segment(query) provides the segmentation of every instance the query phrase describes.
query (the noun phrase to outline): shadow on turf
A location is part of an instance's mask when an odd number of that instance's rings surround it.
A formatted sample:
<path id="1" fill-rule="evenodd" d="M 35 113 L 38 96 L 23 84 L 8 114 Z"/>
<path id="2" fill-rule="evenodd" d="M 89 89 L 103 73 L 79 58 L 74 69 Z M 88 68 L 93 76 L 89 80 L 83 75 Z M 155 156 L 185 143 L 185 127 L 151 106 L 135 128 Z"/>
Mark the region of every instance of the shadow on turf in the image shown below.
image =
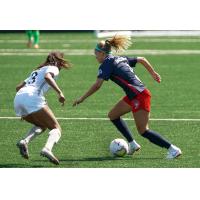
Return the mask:
<path id="1" fill-rule="evenodd" d="M 85 161 L 110 161 L 108 160 L 112 161 L 110 160 L 115 161 L 124 159 L 122 160 L 128 160 L 127 158 L 123 158 L 117 157 L 119 158 L 115 157 L 110 157 L 106 156 L 108 157 L 94 157 L 82 158 L 78 159 L 80 158 L 76 159 L 62 159 L 59 161 L 64 162 L 71 162 L 80 161 L 78 162 Z"/>
<path id="2" fill-rule="evenodd" d="M 66 159 L 60 159 L 60 162 L 79 162 L 83 161 L 81 162 L 88 161 L 99 161 L 114 160 L 112 161 L 123 160 L 121 159 L 125 160 L 129 160 L 129 158 L 127 157 L 119 158 L 121 157 L 90 157 L 86 158 L 76 158 L 72 159 L 74 158 Z M 46 162 L 50 162 L 47 160 L 33 160 L 36 162 L 42 162 L 40 161 Z"/>
<path id="3" fill-rule="evenodd" d="M 60 162 L 78 162 L 93 161 L 116 161 L 129 160 L 133 160 L 133 157 L 132 156 L 120 157 L 112 157 L 106 156 L 108 157 L 96 157 L 80 158 L 76 158 L 72 159 L 74 158 L 66 159 L 60 159 Z M 135 156 L 134 160 L 159 160 L 163 158 L 153 157 L 155 158 L 150 157 L 146 158 L 142 157 L 144 158 L 136 158 Z M 40 161 L 46 162 L 50 162 L 47 160 L 33 160 L 36 162 L 42 162 Z"/>
<path id="4" fill-rule="evenodd" d="M 82 162 L 87 161 L 116 161 L 129 160 L 133 160 L 133 157 L 129 156 L 130 157 L 92 157 L 88 158 L 76 159 L 60 159 L 61 162 L 70 162 L 81 161 L 79 162 L 84 161 Z M 149 160 L 147 159 L 154 160 L 159 160 L 163 158 L 134 158 L 134 160 Z"/>
<path id="5" fill-rule="evenodd" d="M 38 165 L 34 165 L 20 164 L 0 164 L 0 168 L 41 168 L 46 166 Z"/>

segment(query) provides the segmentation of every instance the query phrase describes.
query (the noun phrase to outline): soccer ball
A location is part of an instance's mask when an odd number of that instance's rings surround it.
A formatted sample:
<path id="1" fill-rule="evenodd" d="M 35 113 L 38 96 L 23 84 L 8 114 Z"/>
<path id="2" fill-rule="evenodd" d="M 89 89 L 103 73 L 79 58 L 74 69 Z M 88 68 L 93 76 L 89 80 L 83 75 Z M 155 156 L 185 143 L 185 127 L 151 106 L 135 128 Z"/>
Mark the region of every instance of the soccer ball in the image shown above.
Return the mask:
<path id="1" fill-rule="evenodd" d="M 117 139 L 113 140 L 110 144 L 110 150 L 111 154 L 115 156 L 122 157 L 126 154 L 127 154 L 128 150 L 128 143 L 123 139 Z"/>

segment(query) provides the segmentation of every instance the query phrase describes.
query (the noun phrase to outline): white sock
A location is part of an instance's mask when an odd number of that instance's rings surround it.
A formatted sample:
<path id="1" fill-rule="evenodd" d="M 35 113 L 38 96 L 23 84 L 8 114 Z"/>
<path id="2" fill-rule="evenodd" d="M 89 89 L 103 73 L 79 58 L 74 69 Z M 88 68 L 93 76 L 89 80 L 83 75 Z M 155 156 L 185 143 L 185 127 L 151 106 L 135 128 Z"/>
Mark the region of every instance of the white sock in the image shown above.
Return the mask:
<path id="1" fill-rule="evenodd" d="M 59 129 L 53 129 L 49 132 L 49 136 L 46 143 L 45 148 L 46 148 L 51 151 L 54 145 L 54 144 L 58 142 L 61 136 L 61 133 Z"/>
<path id="2" fill-rule="evenodd" d="M 171 145 L 168 150 L 170 151 L 179 149 L 179 148 L 172 144 Z"/>
<path id="3" fill-rule="evenodd" d="M 43 131 L 40 127 L 35 126 L 31 128 L 25 137 L 24 140 L 27 144 L 31 141 L 37 136 L 41 134 Z"/>
<path id="4" fill-rule="evenodd" d="M 137 146 L 138 145 L 136 141 L 134 140 L 128 144 L 130 144 L 130 146 Z"/>

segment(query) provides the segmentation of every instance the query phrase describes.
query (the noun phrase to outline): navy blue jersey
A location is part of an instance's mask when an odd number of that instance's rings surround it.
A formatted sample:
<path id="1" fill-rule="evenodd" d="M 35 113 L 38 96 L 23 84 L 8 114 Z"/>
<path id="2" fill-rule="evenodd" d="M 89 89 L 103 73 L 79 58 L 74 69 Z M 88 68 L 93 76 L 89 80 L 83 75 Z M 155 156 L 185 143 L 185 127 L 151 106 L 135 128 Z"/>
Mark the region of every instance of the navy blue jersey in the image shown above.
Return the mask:
<path id="1" fill-rule="evenodd" d="M 111 80 L 121 87 L 125 92 L 129 99 L 131 100 L 145 89 L 144 85 L 136 75 L 134 72 L 133 67 L 135 67 L 135 66 L 137 62 L 137 58 L 131 58 L 123 56 L 118 56 L 108 55 L 100 66 L 99 68 L 98 77 L 107 81 L 110 79 Z"/>

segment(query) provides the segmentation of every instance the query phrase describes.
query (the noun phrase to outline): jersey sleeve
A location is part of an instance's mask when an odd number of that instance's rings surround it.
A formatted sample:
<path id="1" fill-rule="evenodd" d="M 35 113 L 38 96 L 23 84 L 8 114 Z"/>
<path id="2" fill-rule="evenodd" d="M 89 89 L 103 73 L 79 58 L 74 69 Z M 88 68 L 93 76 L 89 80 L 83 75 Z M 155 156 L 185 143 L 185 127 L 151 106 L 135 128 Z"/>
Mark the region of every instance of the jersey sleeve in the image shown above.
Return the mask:
<path id="1" fill-rule="evenodd" d="M 26 84 L 29 79 L 29 77 L 25 79 L 24 81 Z"/>
<path id="2" fill-rule="evenodd" d="M 106 63 L 102 63 L 99 68 L 98 73 L 97 79 L 98 78 L 100 78 L 104 80 L 108 81 L 111 75 L 112 71 L 111 67 L 112 67 L 110 63 L 108 62 L 104 62 Z"/>
<path id="3" fill-rule="evenodd" d="M 59 69 L 55 66 L 49 66 L 46 71 L 46 75 L 47 73 L 51 73 L 55 76 L 57 76 L 59 73 Z"/>
<path id="4" fill-rule="evenodd" d="M 131 58 L 127 57 L 128 62 L 131 67 L 135 67 L 137 63 L 137 57 L 135 57 Z"/>

